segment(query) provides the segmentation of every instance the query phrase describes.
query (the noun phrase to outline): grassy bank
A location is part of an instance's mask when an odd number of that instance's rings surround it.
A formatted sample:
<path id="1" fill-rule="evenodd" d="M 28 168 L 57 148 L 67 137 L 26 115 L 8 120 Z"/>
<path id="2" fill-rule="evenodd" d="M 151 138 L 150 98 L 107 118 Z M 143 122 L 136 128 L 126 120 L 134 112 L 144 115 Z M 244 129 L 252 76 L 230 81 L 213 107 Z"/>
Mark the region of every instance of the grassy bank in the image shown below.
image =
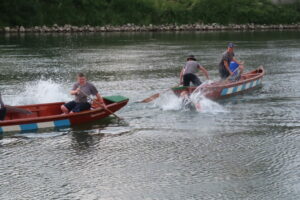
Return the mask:
<path id="1" fill-rule="evenodd" d="M 189 24 L 198 23 L 239 24 L 253 23 L 258 24 L 290 24 L 300 22 L 300 1 L 289 5 L 277 5 L 273 4 L 268 0 L 53 0 L 49 1 L 43 0 L 10 0 L 10 1 L 0 1 L 0 27 L 9 26 L 24 26 L 26 27 L 59 24 L 58 25 L 70 24 L 79 26 L 88 24 L 92 26 L 117 25 L 132 23 L 139 25 L 160 24 Z"/>

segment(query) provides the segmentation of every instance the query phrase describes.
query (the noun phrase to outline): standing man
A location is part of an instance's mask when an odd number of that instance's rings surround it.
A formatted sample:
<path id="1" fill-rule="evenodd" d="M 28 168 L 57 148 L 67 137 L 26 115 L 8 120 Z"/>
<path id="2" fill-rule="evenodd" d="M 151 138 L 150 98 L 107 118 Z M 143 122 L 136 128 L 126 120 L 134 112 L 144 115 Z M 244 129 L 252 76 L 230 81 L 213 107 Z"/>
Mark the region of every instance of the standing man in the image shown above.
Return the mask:
<path id="1" fill-rule="evenodd" d="M 69 102 L 61 106 L 61 108 L 62 112 L 66 114 L 76 112 L 80 112 L 85 110 L 89 110 L 91 108 L 91 104 L 88 101 L 88 96 L 92 95 L 96 96 L 96 99 L 99 104 L 105 108 L 106 107 L 104 103 L 103 99 L 98 92 L 95 86 L 91 83 L 87 82 L 85 75 L 83 73 L 79 73 L 77 76 L 77 83 L 74 84 L 70 94 L 75 96 L 75 100 Z"/>
<path id="2" fill-rule="evenodd" d="M 200 84 L 202 83 L 200 80 L 197 76 L 196 73 L 199 71 L 197 70 L 201 70 L 204 75 L 205 75 L 208 80 L 209 78 L 208 73 L 206 69 L 195 60 L 197 59 L 193 56 L 195 55 L 192 55 L 188 56 L 186 64 L 182 70 L 180 74 L 180 83 L 184 85 L 182 86 L 190 86 L 190 82 L 194 83 L 192 84 L 196 86 L 202 85 Z"/>
<path id="3" fill-rule="evenodd" d="M 222 58 L 219 64 L 219 71 L 221 79 L 226 79 L 227 77 L 232 75 L 233 73 L 230 69 L 230 65 L 231 61 L 233 61 L 237 63 L 238 65 L 242 65 L 244 63 L 237 61 L 234 57 L 234 49 L 235 45 L 233 43 L 229 43 L 227 47 L 227 50 L 222 54 Z"/>

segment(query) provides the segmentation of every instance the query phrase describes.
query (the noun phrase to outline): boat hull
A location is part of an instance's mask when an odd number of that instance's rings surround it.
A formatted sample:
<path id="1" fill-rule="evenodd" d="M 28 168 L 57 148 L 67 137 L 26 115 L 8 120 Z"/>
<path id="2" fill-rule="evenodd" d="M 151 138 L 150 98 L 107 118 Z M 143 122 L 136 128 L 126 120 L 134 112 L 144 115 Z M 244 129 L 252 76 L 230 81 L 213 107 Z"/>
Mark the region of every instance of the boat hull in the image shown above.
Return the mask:
<path id="1" fill-rule="evenodd" d="M 99 120 L 108 116 L 112 113 L 108 112 L 110 111 L 114 113 L 123 107 L 128 103 L 129 99 L 121 96 L 112 96 L 104 98 L 108 111 L 100 107 L 97 107 L 93 109 L 81 112 L 68 114 L 61 114 L 60 108 L 65 102 L 60 102 L 44 104 L 37 104 L 22 106 L 16 106 L 19 108 L 25 109 L 33 113 L 29 115 L 18 113 L 7 113 L 6 119 L 4 121 L 0 121 L 0 133 L 13 132 L 22 132 L 35 131 L 39 129 L 48 128 L 63 128 L 86 123 Z"/>
<path id="2" fill-rule="evenodd" d="M 183 87 L 185 86 L 172 88 L 172 90 L 175 94 L 179 96 L 181 92 L 186 91 L 190 94 L 197 90 L 201 91 L 202 94 L 206 97 L 213 100 L 222 99 L 230 97 L 236 95 L 247 92 L 254 89 L 259 88 L 262 84 L 262 80 L 265 73 L 264 68 L 260 67 L 257 69 L 242 75 L 241 80 L 235 82 L 231 82 L 219 81 L 208 84 L 202 85 L 197 88 L 198 87 Z"/>

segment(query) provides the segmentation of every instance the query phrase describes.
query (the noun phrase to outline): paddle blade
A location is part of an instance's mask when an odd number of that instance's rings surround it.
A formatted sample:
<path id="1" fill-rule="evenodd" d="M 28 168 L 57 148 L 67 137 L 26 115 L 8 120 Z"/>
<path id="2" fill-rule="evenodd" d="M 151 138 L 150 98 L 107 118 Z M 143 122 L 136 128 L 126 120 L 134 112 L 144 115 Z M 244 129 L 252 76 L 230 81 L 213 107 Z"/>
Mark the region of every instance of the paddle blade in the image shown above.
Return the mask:
<path id="1" fill-rule="evenodd" d="M 13 106 L 5 105 L 5 106 L 7 110 L 7 112 L 15 113 L 28 114 L 32 114 L 32 112 L 28 110 L 20 108 L 15 107 Z"/>
<path id="2" fill-rule="evenodd" d="M 150 102 L 154 100 L 160 96 L 160 93 L 157 93 L 153 95 L 139 102 L 143 103 L 147 103 Z"/>

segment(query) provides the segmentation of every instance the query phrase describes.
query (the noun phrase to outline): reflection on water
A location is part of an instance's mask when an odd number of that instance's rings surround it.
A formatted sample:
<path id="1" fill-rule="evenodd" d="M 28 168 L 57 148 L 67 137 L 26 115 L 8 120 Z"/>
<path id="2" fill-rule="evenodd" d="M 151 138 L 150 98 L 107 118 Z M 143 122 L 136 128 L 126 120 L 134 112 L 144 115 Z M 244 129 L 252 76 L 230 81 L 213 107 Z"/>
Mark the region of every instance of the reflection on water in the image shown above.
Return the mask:
<path id="1" fill-rule="evenodd" d="M 1 199 L 42 199 L 46 196 L 52 199 L 236 199 L 300 199 L 299 171 L 300 93 L 299 84 L 300 41 L 299 32 L 288 32 L 238 32 L 146 33 L 50 34 L 0 35 L 0 89 L 5 103 L 13 105 L 60 101 L 68 101 L 73 98 L 69 94 L 76 72 L 84 72 L 103 95 L 119 94 L 130 98 L 128 105 L 117 113 L 125 121 L 119 121 L 112 117 L 93 123 L 61 130 L 48 129 L 38 133 L 10 134 L 0 137 L 0 191 Z M 188 54 L 194 54 L 200 63 L 207 68 L 213 81 L 218 79 L 218 62 L 229 41 L 237 43 L 236 54 L 238 58 L 245 61 L 246 70 L 249 71 L 263 64 L 267 73 L 263 80 L 263 87 L 250 93 L 234 97 L 228 100 L 215 102 L 205 99 L 199 93 L 194 100 L 205 109 L 201 112 L 183 110 L 181 101 L 169 91 L 165 92 L 156 101 L 146 104 L 136 102 L 178 84 L 178 76 Z M 205 81 L 205 77 L 200 77 L 201 81 Z"/>

